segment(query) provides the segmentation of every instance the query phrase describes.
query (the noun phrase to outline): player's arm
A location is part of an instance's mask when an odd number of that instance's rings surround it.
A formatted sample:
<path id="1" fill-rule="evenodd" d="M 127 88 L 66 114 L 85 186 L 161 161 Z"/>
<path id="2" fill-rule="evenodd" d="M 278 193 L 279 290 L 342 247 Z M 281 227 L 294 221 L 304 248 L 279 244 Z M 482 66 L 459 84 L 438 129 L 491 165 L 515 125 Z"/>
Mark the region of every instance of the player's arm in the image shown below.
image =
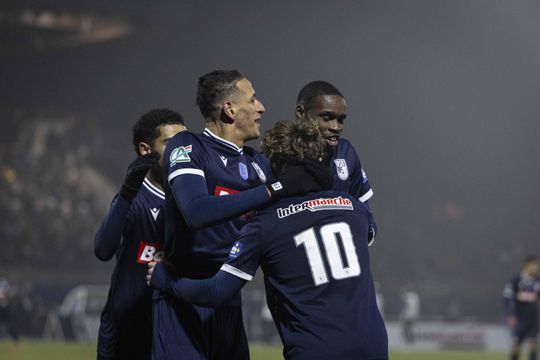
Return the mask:
<path id="1" fill-rule="evenodd" d="M 351 175 L 351 185 L 349 194 L 358 198 L 368 211 L 369 220 L 369 224 L 368 245 L 372 245 L 375 239 L 377 231 L 377 225 L 374 219 L 373 213 L 369 205 L 369 200 L 374 194 L 366 174 L 362 167 L 360 160 L 355 150 L 351 149 L 354 153 L 354 160 L 355 164 L 353 173 Z"/>
<path id="2" fill-rule="evenodd" d="M 130 205 L 132 200 L 136 195 L 142 184 L 148 170 L 156 164 L 159 158 L 159 154 L 153 153 L 140 156 L 129 165 L 124 182 L 118 195 L 114 198 L 109 211 L 102 223 L 96 234 L 94 242 L 94 252 L 96 257 L 103 261 L 108 261 L 113 257 L 120 245 L 123 231 L 128 221 Z"/>
<path id="3" fill-rule="evenodd" d="M 201 228 L 236 217 L 242 214 L 258 208 L 274 200 L 284 197 L 321 190 L 321 185 L 317 182 L 319 177 L 324 178 L 329 175 L 327 168 L 308 166 L 301 164 L 296 164 L 284 167 L 274 183 L 267 185 L 261 185 L 232 195 L 222 196 L 209 195 L 204 170 L 195 168 L 183 168 L 174 171 L 169 175 L 168 179 L 175 201 L 180 209 L 187 224 L 193 229 Z"/>
<path id="4" fill-rule="evenodd" d="M 244 213 L 262 206 L 271 201 L 271 197 L 265 185 L 261 185 L 232 195 L 222 196 L 215 196 L 208 193 L 208 189 L 203 170 L 193 169 L 193 172 L 184 172 L 176 175 L 170 182 L 171 189 L 175 200 L 188 226 L 193 229 L 198 229 L 223 221 L 237 217 Z"/>
<path id="5" fill-rule="evenodd" d="M 515 308 L 515 291 L 514 280 L 505 285 L 503 292 L 503 300 L 505 317 L 507 320 L 508 325 L 512 328 L 516 327 Z"/>
<path id="6" fill-rule="evenodd" d="M 123 231 L 128 221 L 128 217 L 131 201 L 118 194 L 113 200 L 110 209 L 96 233 L 94 243 L 94 253 L 97 258 L 103 261 L 108 261 L 113 257 L 120 245 Z"/>
<path id="7" fill-rule="evenodd" d="M 199 280 L 184 278 L 177 278 L 173 279 L 167 272 L 166 266 L 162 263 L 153 263 L 150 264 L 147 278 L 149 285 L 166 293 L 173 296 L 197 305 L 212 307 L 218 307 L 230 300 L 247 282 L 247 281 L 238 277 L 221 270 L 211 278 Z"/>
<path id="8" fill-rule="evenodd" d="M 241 231 L 238 239 L 232 248 L 228 260 L 214 277 L 200 280 L 181 278 L 174 278 L 168 271 L 164 263 L 149 263 L 149 269 L 147 275 L 147 281 L 149 285 L 173 296 L 198 305 L 216 307 L 221 305 L 232 298 L 248 281 L 252 280 L 259 265 L 262 232 L 260 231 L 261 223 L 257 217 L 251 219 Z"/>

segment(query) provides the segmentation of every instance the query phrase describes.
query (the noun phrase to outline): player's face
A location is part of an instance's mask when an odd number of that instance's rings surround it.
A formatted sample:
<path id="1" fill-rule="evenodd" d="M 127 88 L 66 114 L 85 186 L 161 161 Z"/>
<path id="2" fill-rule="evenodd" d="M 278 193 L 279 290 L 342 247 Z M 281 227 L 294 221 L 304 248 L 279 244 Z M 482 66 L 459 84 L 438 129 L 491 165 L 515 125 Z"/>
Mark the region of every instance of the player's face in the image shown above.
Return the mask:
<path id="1" fill-rule="evenodd" d="M 339 140 L 340 135 L 344 127 L 344 122 L 347 116 L 347 109 L 345 100 L 343 97 L 335 95 L 323 95 L 315 98 L 309 108 L 302 109 L 300 117 L 307 119 L 312 119 L 317 121 L 323 138 L 325 138 L 327 145 L 333 147 L 337 145 Z M 297 116 L 299 113 L 297 109 Z"/>
<path id="2" fill-rule="evenodd" d="M 540 263 L 539 261 L 536 261 L 529 263 L 526 269 L 527 272 L 530 276 L 535 277 L 539 277 L 540 275 Z"/>
<path id="3" fill-rule="evenodd" d="M 166 124 L 159 127 L 160 135 L 158 138 L 156 138 L 152 147 L 152 152 L 157 152 L 160 156 L 158 163 L 159 168 L 162 169 L 163 167 L 163 156 L 167 143 L 173 136 L 182 131 L 186 130 L 186 126 L 179 124 Z"/>
<path id="4" fill-rule="evenodd" d="M 237 84 L 238 90 L 231 102 L 233 103 L 235 113 L 234 122 L 238 135 L 239 139 L 246 142 L 260 137 L 260 123 L 261 115 L 266 111 L 263 105 L 256 97 L 256 95 L 251 83 L 246 79 L 242 79 Z"/>

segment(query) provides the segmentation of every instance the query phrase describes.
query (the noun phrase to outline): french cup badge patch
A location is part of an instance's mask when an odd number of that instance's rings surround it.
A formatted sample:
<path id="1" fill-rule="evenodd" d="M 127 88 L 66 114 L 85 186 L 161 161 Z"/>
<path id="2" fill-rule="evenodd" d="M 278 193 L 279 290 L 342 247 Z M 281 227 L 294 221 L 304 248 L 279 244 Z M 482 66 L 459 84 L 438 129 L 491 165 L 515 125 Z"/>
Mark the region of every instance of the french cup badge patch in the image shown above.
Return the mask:
<path id="1" fill-rule="evenodd" d="M 243 248 L 243 243 L 239 241 L 237 241 L 231 249 L 230 253 L 229 254 L 229 258 L 233 259 L 237 257 Z"/>
<path id="2" fill-rule="evenodd" d="M 339 178 L 344 181 L 348 179 L 349 175 L 347 164 L 345 160 L 346 159 L 335 159 L 334 161 L 336 168 L 337 173 Z"/>
<path id="3" fill-rule="evenodd" d="M 247 180 L 249 176 L 248 171 L 248 169 L 245 163 L 239 162 L 239 170 L 240 176 L 241 176 L 243 180 Z"/>
<path id="4" fill-rule="evenodd" d="M 252 162 L 251 164 L 252 166 L 255 170 L 258 176 L 262 183 L 266 183 L 267 179 L 266 176 L 261 168 L 256 162 Z"/>
<path id="5" fill-rule="evenodd" d="M 187 145 L 189 146 L 181 146 L 174 149 L 172 151 L 170 155 L 170 166 L 172 166 L 178 163 L 188 162 L 192 161 L 188 154 L 192 151 L 192 145 Z"/>

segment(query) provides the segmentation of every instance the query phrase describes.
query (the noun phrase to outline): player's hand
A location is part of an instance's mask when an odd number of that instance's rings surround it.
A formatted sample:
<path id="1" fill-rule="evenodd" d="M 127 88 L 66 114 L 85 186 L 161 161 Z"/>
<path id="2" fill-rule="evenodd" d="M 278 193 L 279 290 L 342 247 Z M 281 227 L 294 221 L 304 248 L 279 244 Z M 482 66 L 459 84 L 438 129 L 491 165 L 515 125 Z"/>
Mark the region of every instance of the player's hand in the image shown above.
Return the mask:
<path id="1" fill-rule="evenodd" d="M 301 161 L 299 163 L 304 165 L 307 172 L 312 175 L 314 179 L 322 188 L 322 190 L 328 190 L 332 189 L 333 185 L 333 177 L 331 173 L 328 165 L 323 162 L 310 158 L 306 157 Z"/>
<path id="2" fill-rule="evenodd" d="M 149 284 L 151 283 L 152 275 L 154 271 L 155 267 L 157 263 L 156 261 L 151 261 L 153 262 L 148 263 L 148 268 L 146 276 L 146 282 L 148 286 L 152 286 Z"/>
<path id="3" fill-rule="evenodd" d="M 140 188 L 149 169 L 156 165 L 159 159 L 160 155 L 157 153 L 152 153 L 148 154 L 139 156 L 128 166 L 127 173 L 120 191 L 120 194 L 127 199 L 132 199 L 136 195 Z"/>
<path id="4" fill-rule="evenodd" d="M 511 330 L 515 329 L 517 326 L 517 318 L 514 316 L 509 316 L 507 319 L 507 323 Z"/>
<path id="5" fill-rule="evenodd" d="M 284 164 L 280 173 L 277 177 L 277 181 L 267 186 L 273 200 L 275 200 L 287 197 L 301 195 L 311 192 L 323 191 L 328 184 L 324 174 L 325 169 L 317 167 L 313 164 L 307 165 L 302 161 L 293 160 Z M 319 183 L 315 177 L 317 175 L 319 181 L 323 182 L 324 186 Z M 330 169 L 325 170 L 330 174 Z"/>

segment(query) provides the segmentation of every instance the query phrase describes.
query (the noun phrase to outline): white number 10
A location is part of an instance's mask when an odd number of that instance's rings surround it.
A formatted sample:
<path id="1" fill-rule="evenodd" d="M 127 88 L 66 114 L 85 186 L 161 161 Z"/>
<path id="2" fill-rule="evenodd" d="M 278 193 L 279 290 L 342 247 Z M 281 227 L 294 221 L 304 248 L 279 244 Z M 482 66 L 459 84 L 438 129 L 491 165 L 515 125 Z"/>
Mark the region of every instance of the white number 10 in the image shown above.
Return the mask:
<path id="1" fill-rule="evenodd" d="M 361 270 L 351 232 L 349 225 L 344 222 L 326 224 L 320 228 L 320 234 L 326 253 L 332 276 L 335 280 L 339 280 L 360 275 Z M 316 286 L 329 282 L 324 263 L 315 232 L 313 227 L 300 233 L 294 237 L 297 247 L 303 244 L 305 248 L 313 279 Z M 337 240 L 337 234 L 339 234 L 342 242 L 343 249 L 347 262 L 347 266 L 344 265 Z"/>

